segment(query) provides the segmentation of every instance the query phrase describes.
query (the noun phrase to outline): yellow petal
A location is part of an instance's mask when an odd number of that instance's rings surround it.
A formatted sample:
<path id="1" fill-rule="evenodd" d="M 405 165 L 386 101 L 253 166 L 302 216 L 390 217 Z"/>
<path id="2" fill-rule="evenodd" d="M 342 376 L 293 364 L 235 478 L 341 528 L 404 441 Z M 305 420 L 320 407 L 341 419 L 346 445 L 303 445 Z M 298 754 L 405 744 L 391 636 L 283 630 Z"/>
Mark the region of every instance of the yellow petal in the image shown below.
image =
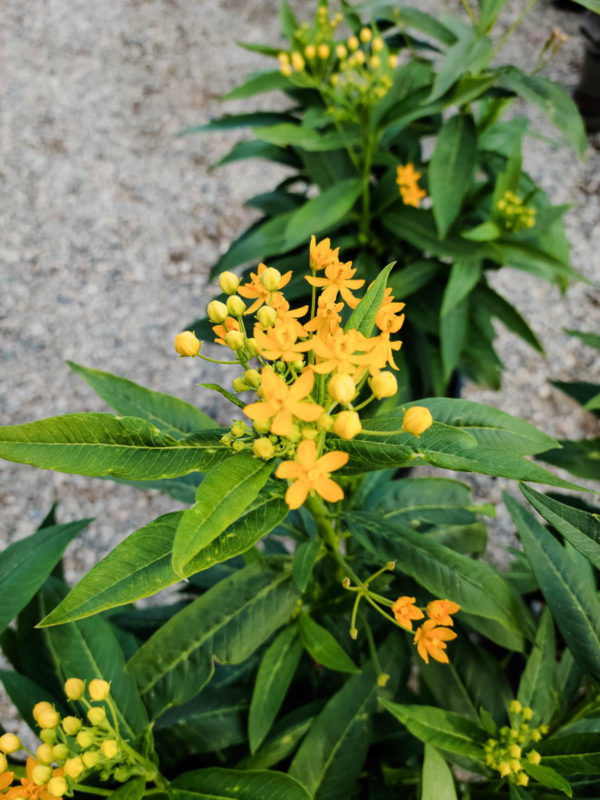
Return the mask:
<path id="1" fill-rule="evenodd" d="M 341 451 L 332 451 L 327 453 L 320 458 L 318 462 L 319 466 L 324 472 L 329 473 L 334 471 L 344 466 L 349 461 L 349 454 Z"/>
<path id="2" fill-rule="evenodd" d="M 285 500 L 291 510 L 301 507 L 307 496 L 309 488 L 308 480 L 297 480 L 286 490 Z"/>
<path id="3" fill-rule="evenodd" d="M 340 486 L 331 479 L 326 477 L 325 479 L 319 480 L 317 484 L 314 488 L 321 497 L 327 501 L 332 503 L 337 502 L 343 499 L 344 493 Z"/>

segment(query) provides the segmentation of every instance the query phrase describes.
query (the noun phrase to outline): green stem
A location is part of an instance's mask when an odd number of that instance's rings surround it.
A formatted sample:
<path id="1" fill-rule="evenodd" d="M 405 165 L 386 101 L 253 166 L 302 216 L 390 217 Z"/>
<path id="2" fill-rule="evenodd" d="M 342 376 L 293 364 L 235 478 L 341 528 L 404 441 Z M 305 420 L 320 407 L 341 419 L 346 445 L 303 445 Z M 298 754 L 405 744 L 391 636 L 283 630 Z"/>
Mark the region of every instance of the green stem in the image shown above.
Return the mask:
<path id="1" fill-rule="evenodd" d="M 367 119 L 364 152 L 364 159 L 362 175 L 362 214 L 360 222 L 360 233 L 364 240 L 364 245 L 368 240 L 368 236 L 370 229 L 370 182 L 374 143 L 372 134 L 369 128 L 369 123 Z"/>
<path id="2" fill-rule="evenodd" d="M 381 675 L 384 672 L 381 666 L 377 652 L 376 647 L 371 629 L 367 619 L 367 615 L 361 610 L 360 613 L 362 625 L 363 625 L 366 633 L 369 650 L 377 676 Z"/>
<path id="3" fill-rule="evenodd" d="M 76 791 L 79 792 L 96 795 L 107 797 L 113 793 L 113 790 L 103 789 L 96 787 L 88 786 L 79 784 L 75 784 L 72 788 Z"/>
<path id="4" fill-rule="evenodd" d="M 515 21 L 509 27 L 503 35 L 500 40 L 494 51 L 494 56 L 496 56 L 502 49 L 508 40 L 520 25 L 531 10 L 535 4 L 536 0 L 529 0 Z"/>
<path id="5" fill-rule="evenodd" d="M 239 359 L 234 361 L 230 361 L 213 359 L 198 353 L 196 357 L 199 357 L 205 360 L 213 363 L 229 365 L 235 364 L 239 364 Z"/>
<path id="6" fill-rule="evenodd" d="M 477 24 L 477 17 L 468 0 L 461 0 L 463 6 L 473 25 Z"/>
<path id="7" fill-rule="evenodd" d="M 350 577 L 355 583 L 360 584 L 362 583 L 360 579 L 345 560 L 339 550 L 339 539 L 333 528 L 326 509 L 321 499 L 314 495 L 308 495 L 305 505 L 316 521 L 318 534 L 326 546 L 330 554 L 337 562 L 343 573 L 342 578 L 346 576 Z"/>

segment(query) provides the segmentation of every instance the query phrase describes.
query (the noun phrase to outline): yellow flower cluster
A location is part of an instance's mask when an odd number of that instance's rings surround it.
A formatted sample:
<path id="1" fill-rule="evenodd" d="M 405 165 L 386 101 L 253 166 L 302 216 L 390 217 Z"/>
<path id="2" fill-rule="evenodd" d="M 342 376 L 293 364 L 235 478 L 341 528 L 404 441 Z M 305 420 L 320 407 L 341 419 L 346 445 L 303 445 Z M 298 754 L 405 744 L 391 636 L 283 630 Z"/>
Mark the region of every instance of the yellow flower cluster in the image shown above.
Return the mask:
<path id="1" fill-rule="evenodd" d="M 525 707 L 517 700 L 512 700 L 509 709 L 512 719 L 511 727 L 505 726 L 500 729 L 498 739 L 489 739 L 485 746 L 486 760 L 487 765 L 499 772 L 501 778 L 506 778 L 511 782 L 520 786 L 527 786 L 529 782 L 529 777 L 523 768 L 523 759 L 534 766 L 540 764 L 541 756 L 535 749 L 527 749 L 532 742 L 538 742 L 549 730 L 547 725 L 542 725 L 536 728 L 531 728 L 529 724 L 533 716 L 532 708 Z"/>
<path id="2" fill-rule="evenodd" d="M 405 165 L 398 165 L 396 181 L 404 204 L 419 207 L 420 202 L 427 194 L 425 190 L 419 187 L 418 181 L 423 173 L 415 171 L 413 163 L 409 163 Z"/>
<path id="3" fill-rule="evenodd" d="M 67 700 L 80 703 L 86 710 L 87 726 L 79 716 L 61 716 L 52 704 L 46 701 L 39 702 L 34 706 L 32 714 L 40 730 L 41 743 L 34 754 L 25 749 L 16 734 L 7 733 L 0 737 L 0 797 L 6 800 L 18 800 L 23 797 L 32 800 L 54 800 L 73 793 L 79 781 L 96 772 L 101 780 L 115 779 L 121 782 L 126 781 L 131 775 L 140 774 L 152 780 L 157 770 L 132 749 L 120 735 L 116 713 L 110 695 L 110 683 L 100 679 L 91 680 L 88 687 L 80 678 L 70 678 L 65 682 L 64 689 Z M 14 786 L 15 772 L 9 771 L 6 755 L 22 750 L 27 751 L 26 775 Z M 111 714 L 112 722 L 107 716 L 105 702 Z"/>
<path id="4" fill-rule="evenodd" d="M 276 471 L 276 476 L 293 482 L 285 496 L 290 508 L 298 508 L 312 490 L 328 501 L 335 502 L 343 498 L 343 491 L 330 477 L 330 473 L 346 465 L 348 454 L 327 449 L 327 433 L 348 441 L 363 431 L 359 410 L 373 400 L 395 396 L 397 389 L 396 377 L 387 368 L 398 369 L 393 356 L 401 347 L 401 342 L 393 338 L 402 328 L 404 304 L 395 300 L 390 289 L 386 289 L 375 319 L 376 335 L 366 336 L 357 329 L 343 327 L 342 318 L 356 308 L 361 299 L 355 294 L 366 282 L 356 278 L 352 262 L 341 262 L 338 248 L 332 249 L 329 238 L 319 242 L 312 236 L 309 259 L 311 274 L 305 278 L 312 288 L 311 312 L 308 321 L 300 322 L 309 312 L 309 307 L 291 308 L 282 291 L 292 278 L 291 270 L 283 275 L 262 263 L 243 285 L 233 273 L 225 272 L 219 278 L 220 287 L 228 297 L 226 303 L 216 300 L 208 304 L 208 318 L 214 323 L 215 341 L 231 350 L 237 361 L 222 363 L 239 363 L 245 372 L 232 382 L 235 392 L 255 391 L 258 399 L 243 406 L 244 413 L 253 423 L 251 427 L 239 419 L 221 441 L 236 451 L 251 450 L 257 458 L 285 458 Z M 412 407 L 405 412 L 403 430 L 418 436 L 433 423 L 431 414 L 426 408 Z M 189 330 L 176 337 L 176 351 L 182 355 L 199 355 L 200 343 Z M 361 390 L 367 387 L 371 392 L 354 406 Z M 259 369 L 249 365 L 252 358 L 257 358 Z M 254 314 L 254 323 L 247 319 Z"/>
<path id="5" fill-rule="evenodd" d="M 325 95 L 329 104 L 328 110 L 338 118 L 355 118 L 358 106 L 372 106 L 387 93 L 393 84 L 393 72 L 398 62 L 398 55 L 390 51 L 385 41 L 371 27 L 363 27 L 357 34 L 345 39 L 334 39 L 334 34 L 343 17 L 339 13 L 328 19 L 326 7 L 320 6 L 312 26 L 305 24 L 293 33 L 291 51 L 281 51 L 278 56 L 280 71 L 287 76 L 299 75 L 303 85 L 313 85 Z"/>
<path id="6" fill-rule="evenodd" d="M 503 196 L 498 202 L 496 207 L 502 219 L 503 224 L 506 229 L 515 233 L 531 228 L 535 225 L 536 219 L 536 211 L 535 207 L 523 205 L 523 199 L 511 191 L 506 191 Z"/>

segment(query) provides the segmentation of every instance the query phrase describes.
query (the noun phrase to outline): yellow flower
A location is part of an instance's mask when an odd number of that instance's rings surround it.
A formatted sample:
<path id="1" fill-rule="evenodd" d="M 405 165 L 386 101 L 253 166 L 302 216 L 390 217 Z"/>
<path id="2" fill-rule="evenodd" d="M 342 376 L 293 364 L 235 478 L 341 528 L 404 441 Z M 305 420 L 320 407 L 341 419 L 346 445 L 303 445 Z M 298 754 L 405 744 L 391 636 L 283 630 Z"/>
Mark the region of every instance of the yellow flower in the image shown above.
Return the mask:
<path id="1" fill-rule="evenodd" d="M 392 610 L 397 623 L 406 630 L 412 631 L 412 621 L 422 619 L 424 616 L 423 612 L 415 605 L 416 601 L 416 597 L 402 596 L 393 603 Z"/>
<path id="2" fill-rule="evenodd" d="M 404 314 L 400 315 L 399 312 L 405 308 L 405 303 L 395 301 L 391 288 L 386 288 L 382 302 L 376 314 L 375 323 L 379 330 L 386 333 L 393 334 L 398 332 L 402 326 L 405 318 Z"/>
<path id="3" fill-rule="evenodd" d="M 355 373 L 359 367 L 369 364 L 371 360 L 370 350 L 372 346 L 372 341 L 365 338 L 359 331 L 352 329 L 346 332 L 339 328 L 332 334 L 322 337 L 314 337 L 311 341 L 312 349 L 318 359 L 318 363 L 311 368 L 319 374 L 327 374 L 335 370 L 339 373 Z"/>
<path id="4" fill-rule="evenodd" d="M 261 279 L 262 275 L 268 268 L 264 263 L 260 263 L 256 273 L 251 273 L 251 281 L 238 287 L 238 293 L 242 296 L 248 299 L 253 299 L 255 302 L 247 309 L 246 314 L 250 314 L 254 312 L 264 304 L 273 305 L 271 295 L 276 296 L 277 292 L 271 292 L 263 286 Z M 292 275 L 292 271 L 290 270 L 282 276 L 279 285 L 280 289 L 287 285 Z"/>
<path id="5" fill-rule="evenodd" d="M 304 326 L 305 331 L 310 332 L 315 332 L 317 336 L 324 337 L 335 332 L 338 328 L 342 318 L 339 312 L 343 309 L 343 302 L 337 303 L 326 303 L 320 298 L 318 303 L 316 315 L 308 322 Z"/>
<path id="6" fill-rule="evenodd" d="M 35 782 L 34 778 L 39 776 L 35 771 L 39 766 L 34 758 L 28 757 L 26 764 L 26 777 L 20 779 L 20 786 L 15 786 L 7 791 L 3 796 L 3 800 L 17 800 L 17 798 L 24 798 L 27 800 L 53 800 L 52 795 L 47 791 L 45 782 L 40 785 Z M 59 776 L 63 773 L 61 769 L 57 769 L 50 773 L 55 776 Z"/>
<path id="7" fill-rule="evenodd" d="M 331 264 L 335 264 L 339 263 L 339 247 L 333 250 L 330 245 L 330 238 L 322 239 L 317 245 L 316 238 L 313 234 L 310 241 L 309 261 L 311 269 L 316 270 L 324 269 Z"/>
<path id="8" fill-rule="evenodd" d="M 390 341 L 390 333 L 382 333 L 375 338 L 373 348 L 370 353 L 369 366 L 370 364 L 370 374 L 374 375 L 384 368 L 388 365 L 394 369 L 398 369 L 393 357 L 393 352 L 401 349 L 402 341 Z"/>
<path id="9" fill-rule="evenodd" d="M 283 378 L 277 375 L 271 367 L 266 366 L 262 369 L 260 393 L 263 401 L 246 405 L 243 412 L 251 419 L 255 421 L 271 420 L 270 432 L 279 436 L 288 436 L 292 430 L 294 417 L 306 422 L 312 422 L 317 420 L 324 410 L 321 406 L 311 402 L 302 402 L 310 395 L 314 382 L 314 374 L 309 370 L 305 370 L 299 378 L 289 387 Z"/>
<path id="10" fill-rule="evenodd" d="M 440 625 L 453 626 L 453 621 L 450 615 L 457 613 L 460 609 L 460 605 L 447 599 L 431 601 L 427 606 L 426 610 L 429 618 L 433 620 Z"/>
<path id="11" fill-rule="evenodd" d="M 433 424 L 433 419 L 430 411 L 426 407 L 412 406 L 405 411 L 402 427 L 406 432 L 418 437 Z"/>
<path id="12" fill-rule="evenodd" d="M 415 170 L 412 162 L 405 165 L 398 165 L 396 181 L 398 185 L 404 204 L 418 207 L 421 199 L 426 196 L 426 192 L 418 186 L 418 181 L 422 173 Z"/>
<path id="13" fill-rule="evenodd" d="M 447 647 L 446 642 L 454 639 L 458 636 L 455 632 L 445 627 L 436 627 L 436 620 L 428 619 L 416 630 L 414 640 L 420 657 L 428 664 L 430 655 L 435 660 L 441 663 L 449 663 L 449 659 L 445 651 Z"/>
<path id="14" fill-rule="evenodd" d="M 268 360 L 273 361 L 280 359 L 287 362 L 292 362 L 302 359 L 306 351 L 311 349 L 311 342 L 299 342 L 297 332 L 292 325 L 280 320 L 276 320 L 275 324 L 264 333 L 258 323 L 254 328 L 254 337 L 261 355 Z"/>
<path id="15" fill-rule="evenodd" d="M 329 502 L 337 502 L 344 497 L 343 489 L 330 478 L 331 472 L 342 467 L 348 462 L 349 454 L 338 451 L 332 451 L 318 458 L 316 443 L 311 440 L 303 440 L 298 446 L 296 457 L 294 461 L 285 461 L 280 463 L 275 473 L 277 477 L 294 481 L 287 489 L 285 499 L 290 509 L 300 508 L 310 491 L 315 491 L 325 500 Z"/>
<path id="16" fill-rule="evenodd" d="M 307 276 L 306 279 L 309 284 L 318 288 L 324 288 L 321 297 L 322 301 L 326 303 L 333 303 L 337 298 L 339 292 L 347 305 L 354 309 L 359 304 L 359 299 L 353 295 L 351 290 L 355 290 L 361 288 L 365 282 L 363 279 L 352 279 L 357 270 L 351 268 L 352 262 L 343 263 L 339 262 L 329 264 L 325 268 L 325 277 L 317 277 Z"/>

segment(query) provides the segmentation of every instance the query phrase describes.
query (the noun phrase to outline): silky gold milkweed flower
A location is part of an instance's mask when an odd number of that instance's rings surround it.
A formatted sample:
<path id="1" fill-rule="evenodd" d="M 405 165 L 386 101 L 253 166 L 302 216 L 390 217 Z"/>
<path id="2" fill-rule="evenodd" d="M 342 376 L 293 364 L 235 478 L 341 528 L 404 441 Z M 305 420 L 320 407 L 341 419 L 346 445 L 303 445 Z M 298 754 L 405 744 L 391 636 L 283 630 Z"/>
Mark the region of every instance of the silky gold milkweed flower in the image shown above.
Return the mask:
<path id="1" fill-rule="evenodd" d="M 353 309 L 358 305 L 359 299 L 354 296 L 351 290 L 356 290 L 361 288 L 365 283 L 364 279 L 353 279 L 356 269 L 352 269 L 352 262 L 342 263 L 338 261 L 328 264 L 325 268 L 325 277 L 320 277 L 306 276 L 307 282 L 312 286 L 323 289 L 321 296 L 322 302 L 329 303 L 335 302 L 339 293 L 348 306 Z"/>
<path id="2" fill-rule="evenodd" d="M 273 361 L 280 359 L 286 362 L 292 362 L 303 358 L 304 353 L 311 349 L 310 342 L 299 342 L 295 327 L 278 319 L 273 326 L 263 332 L 258 324 L 255 328 L 254 336 L 261 355 L 268 360 Z"/>
<path id="3" fill-rule="evenodd" d="M 457 638 L 457 634 L 453 631 L 446 627 L 436 627 L 436 623 L 433 619 L 428 619 L 419 627 L 415 633 L 414 642 L 417 646 L 417 650 L 420 657 L 428 664 L 430 655 L 435 660 L 441 663 L 449 663 L 449 659 L 445 651 L 447 647 L 447 642 Z"/>
<path id="4" fill-rule="evenodd" d="M 315 235 L 311 235 L 309 251 L 309 262 L 311 270 L 318 270 L 323 269 L 330 265 L 339 263 L 339 247 L 332 250 L 330 240 L 326 238 L 322 240 L 317 244 Z"/>
<path id="5" fill-rule="evenodd" d="M 401 596 L 392 604 L 392 612 L 397 623 L 403 628 L 412 632 L 412 624 L 413 620 L 418 620 L 424 617 L 423 612 L 415 605 L 416 601 L 416 597 L 405 596 Z"/>
<path id="6" fill-rule="evenodd" d="M 319 299 L 316 313 L 314 317 L 303 325 L 305 332 L 314 332 L 317 337 L 326 337 L 334 333 L 339 327 L 342 318 L 340 312 L 343 308 L 344 302 L 334 303 L 326 303 Z"/>
<path id="7" fill-rule="evenodd" d="M 312 390 L 314 382 L 314 374 L 308 369 L 289 387 L 285 380 L 276 374 L 271 366 L 266 366 L 262 369 L 261 378 L 261 392 L 264 399 L 260 402 L 249 404 L 244 407 L 244 412 L 250 419 L 258 421 L 271 420 L 270 432 L 276 435 L 285 437 L 291 432 L 294 417 L 305 422 L 315 422 L 324 411 L 323 407 L 317 404 L 306 400 Z"/>
<path id="8" fill-rule="evenodd" d="M 440 625 L 453 626 L 453 621 L 451 615 L 457 613 L 460 609 L 460 605 L 447 599 L 433 600 L 427 605 L 426 610 L 428 617 Z"/>
<path id="9" fill-rule="evenodd" d="M 348 462 L 349 454 L 339 451 L 332 451 L 327 453 L 319 458 L 315 442 L 311 440 L 303 440 L 298 446 L 295 460 L 280 463 L 275 473 L 277 477 L 294 481 L 286 491 L 285 499 L 290 509 L 297 509 L 304 503 L 310 491 L 314 491 L 328 502 L 337 502 L 344 498 L 344 494 L 342 488 L 330 478 L 330 473 L 342 467 Z"/>
<path id="10" fill-rule="evenodd" d="M 215 342 L 224 346 L 226 346 L 225 336 L 231 331 L 240 331 L 240 326 L 237 320 L 232 317 L 227 317 L 225 320 L 223 325 L 219 325 L 213 326 L 213 331 L 215 334 Z"/>
<path id="11" fill-rule="evenodd" d="M 377 373 L 369 379 L 369 385 L 373 394 L 377 399 L 381 399 L 394 396 L 397 393 L 398 385 L 397 381 L 394 375 L 388 371 L 382 371 Z"/>
<path id="12" fill-rule="evenodd" d="M 405 165 L 398 165 L 396 181 L 404 204 L 418 207 L 421 199 L 425 197 L 427 193 L 417 185 L 422 173 L 416 171 L 412 162 Z"/>
<path id="13" fill-rule="evenodd" d="M 339 373 L 354 373 L 370 363 L 370 350 L 374 343 L 365 337 L 357 330 L 351 329 L 346 332 L 339 328 L 332 334 L 321 337 L 314 337 L 310 340 L 313 351 L 317 357 L 317 363 L 311 367 L 317 374 L 327 374 L 335 370 Z"/>

